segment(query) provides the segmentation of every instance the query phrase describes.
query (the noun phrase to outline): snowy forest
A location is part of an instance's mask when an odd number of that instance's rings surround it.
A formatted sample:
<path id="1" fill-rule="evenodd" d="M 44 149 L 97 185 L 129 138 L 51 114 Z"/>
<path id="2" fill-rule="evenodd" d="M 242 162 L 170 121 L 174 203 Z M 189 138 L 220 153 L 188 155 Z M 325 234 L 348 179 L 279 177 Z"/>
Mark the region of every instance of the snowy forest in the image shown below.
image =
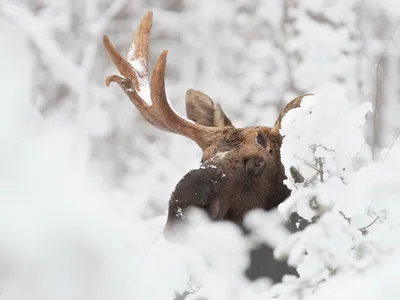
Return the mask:
<path id="1" fill-rule="evenodd" d="M 0 121 L 0 299 L 31 300 L 95 299 L 180 300 L 241 300 L 398 299 L 400 268 L 400 88 L 400 4 L 394 0 L 206 0 L 202 1 L 186 0 L 0 0 L 0 84 L 2 95 Z M 287 177 L 285 183 L 292 193 L 277 209 L 270 211 L 253 210 L 246 216 L 245 223 L 254 230 L 246 237 L 233 224 L 210 221 L 200 216 L 190 224 L 191 235 L 183 245 L 169 244 L 162 235 L 171 193 L 180 179 L 190 170 L 199 167 L 202 154 L 197 145 L 185 137 L 161 131 L 147 122 L 116 84 L 105 85 L 105 77 L 117 73 L 101 41 L 106 33 L 121 53 L 125 52 L 142 17 L 149 9 L 154 13 L 149 62 L 153 67 L 162 50 L 169 50 L 166 72 L 166 92 L 173 108 L 183 116 L 185 111 L 185 92 L 191 88 L 205 92 L 218 102 L 237 127 L 272 126 L 282 109 L 295 97 L 309 93 L 300 107 L 292 110 L 283 119 L 281 132 L 284 137 L 280 153 Z M 277 284 L 265 277 L 252 282 L 242 275 L 249 262 L 249 250 L 259 242 L 270 244 L 277 259 L 284 259 L 297 270 L 298 276 L 287 275 Z M 293 211 L 311 223 L 303 230 L 292 233 L 283 225 Z"/>

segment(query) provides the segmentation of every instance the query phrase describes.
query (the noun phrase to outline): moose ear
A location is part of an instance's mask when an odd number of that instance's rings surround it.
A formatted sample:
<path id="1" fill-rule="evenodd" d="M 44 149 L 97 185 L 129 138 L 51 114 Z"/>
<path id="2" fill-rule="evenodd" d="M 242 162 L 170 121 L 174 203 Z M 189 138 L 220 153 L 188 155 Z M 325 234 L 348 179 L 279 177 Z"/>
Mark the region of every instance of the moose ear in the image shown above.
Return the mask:
<path id="1" fill-rule="evenodd" d="M 287 114 L 286 113 L 292 109 L 299 107 L 303 98 L 306 96 L 310 96 L 314 94 L 305 94 L 303 95 L 298 97 L 294 99 L 286 105 L 279 115 L 279 116 L 276 121 L 273 128 L 273 132 L 279 134 L 279 130 L 280 130 L 283 117 Z"/>
<path id="2" fill-rule="evenodd" d="M 210 97 L 200 91 L 192 89 L 188 89 L 186 93 L 186 113 L 188 118 L 193 121 L 204 126 L 215 127 L 233 126 L 231 120 L 227 117 L 219 104 L 214 103 Z"/>

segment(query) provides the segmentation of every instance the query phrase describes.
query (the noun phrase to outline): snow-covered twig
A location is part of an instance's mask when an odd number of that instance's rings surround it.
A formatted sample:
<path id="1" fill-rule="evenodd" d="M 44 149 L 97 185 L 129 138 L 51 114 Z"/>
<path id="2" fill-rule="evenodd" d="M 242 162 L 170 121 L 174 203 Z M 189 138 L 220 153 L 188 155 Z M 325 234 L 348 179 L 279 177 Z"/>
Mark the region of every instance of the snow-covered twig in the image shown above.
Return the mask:
<path id="1" fill-rule="evenodd" d="M 378 215 L 371 223 L 366 226 L 365 226 L 361 228 L 359 228 L 359 231 L 364 232 L 370 227 L 377 221 L 380 219 Z"/>
<path id="2" fill-rule="evenodd" d="M 83 81 L 82 78 L 82 69 L 69 59 L 69 55 L 62 50 L 53 38 L 49 36 L 47 25 L 36 17 L 27 9 L 10 1 L 8 1 L 1 5 L 1 9 L 5 15 L 7 17 L 19 27 L 34 43 L 39 49 L 45 58 L 45 62 L 56 79 L 62 77 L 62 81 L 68 85 L 73 90 L 79 93 L 82 88 Z"/>
<path id="3" fill-rule="evenodd" d="M 115 17 L 124 7 L 128 2 L 128 0 L 117 0 L 112 2 L 103 14 L 95 20 L 88 24 L 88 27 L 92 35 L 93 36 L 97 37 L 101 35 L 104 31 L 108 25 Z"/>

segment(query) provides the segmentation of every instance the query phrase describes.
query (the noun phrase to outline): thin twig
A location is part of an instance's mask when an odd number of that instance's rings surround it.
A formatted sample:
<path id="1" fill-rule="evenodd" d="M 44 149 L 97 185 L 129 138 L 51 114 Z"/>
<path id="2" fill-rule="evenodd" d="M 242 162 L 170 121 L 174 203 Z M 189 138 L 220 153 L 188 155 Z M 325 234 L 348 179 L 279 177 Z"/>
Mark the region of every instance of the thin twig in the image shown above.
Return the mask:
<path id="1" fill-rule="evenodd" d="M 319 165 L 319 169 L 318 171 L 320 175 L 320 181 L 323 182 L 324 182 L 323 174 L 324 174 L 323 168 L 324 164 L 323 162 L 323 158 L 318 158 L 317 161 L 318 167 Z"/>
<path id="2" fill-rule="evenodd" d="M 392 149 L 400 137 L 400 131 L 397 136 L 392 142 L 387 151 L 384 158 L 383 159 L 384 162 L 390 153 Z"/>
<path id="3" fill-rule="evenodd" d="M 320 170 L 315 167 L 310 163 L 306 161 L 306 160 L 295 155 L 294 156 L 294 157 L 300 160 L 305 164 L 316 171 L 316 172 L 320 172 L 318 171 Z"/>
<path id="4" fill-rule="evenodd" d="M 362 232 L 363 232 L 373 225 L 375 222 L 379 220 L 379 216 L 377 216 L 370 224 L 364 227 L 357 229 Z"/>

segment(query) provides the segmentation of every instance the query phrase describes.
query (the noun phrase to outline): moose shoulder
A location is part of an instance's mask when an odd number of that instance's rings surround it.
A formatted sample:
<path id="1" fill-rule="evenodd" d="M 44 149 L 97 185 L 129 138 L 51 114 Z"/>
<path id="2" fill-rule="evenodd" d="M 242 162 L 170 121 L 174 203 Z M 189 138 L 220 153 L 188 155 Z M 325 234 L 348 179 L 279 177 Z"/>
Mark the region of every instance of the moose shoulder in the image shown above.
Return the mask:
<path id="1" fill-rule="evenodd" d="M 114 75 L 107 78 L 106 83 L 116 82 L 148 122 L 161 130 L 182 135 L 196 142 L 202 151 L 202 159 L 200 168 L 189 171 L 177 184 L 170 198 L 167 221 L 164 230 L 164 235 L 167 240 L 174 241 L 175 232 L 178 224 L 183 224 L 186 211 L 191 207 L 196 207 L 205 211 L 213 221 L 226 220 L 241 225 L 245 214 L 256 207 L 268 210 L 277 206 L 289 196 L 290 192 L 284 184 L 285 174 L 280 155 L 280 149 L 283 139 L 279 131 L 282 119 L 289 110 L 299 106 L 304 95 L 294 99 L 282 110 L 273 127 L 261 126 L 241 128 L 235 127 L 222 108 L 204 93 L 191 89 L 186 92 L 186 112 L 188 119 L 182 118 L 171 108 L 166 97 L 164 81 L 167 52 L 162 52 L 156 64 L 150 81 L 148 79 L 147 62 L 152 21 L 152 12 L 146 13 L 133 37 L 132 43 L 126 56 L 121 56 L 106 35 L 103 41 L 110 58 L 123 77 Z M 142 99 L 150 82 L 151 106 Z M 288 273 L 294 273 L 287 266 Z M 272 261 L 266 268 L 272 267 Z"/>

